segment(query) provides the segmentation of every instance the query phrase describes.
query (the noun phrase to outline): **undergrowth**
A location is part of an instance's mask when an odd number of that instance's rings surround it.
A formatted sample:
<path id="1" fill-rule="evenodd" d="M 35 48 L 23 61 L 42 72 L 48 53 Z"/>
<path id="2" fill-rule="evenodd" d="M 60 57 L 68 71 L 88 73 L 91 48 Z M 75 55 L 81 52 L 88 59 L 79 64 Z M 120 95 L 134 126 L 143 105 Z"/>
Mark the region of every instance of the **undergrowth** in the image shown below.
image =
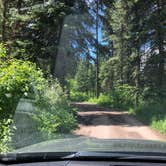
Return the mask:
<path id="1" fill-rule="evenodd" d="M 150 126 L 154 129 L 155 129 L 161 133 L 166 135 L 166 102 L 162 102 L 164 103 L 150 103 L 142 105 L 135 109 L 130 109 L 130 112 L 133 114 L 140 120 L 145 124 Z"/>

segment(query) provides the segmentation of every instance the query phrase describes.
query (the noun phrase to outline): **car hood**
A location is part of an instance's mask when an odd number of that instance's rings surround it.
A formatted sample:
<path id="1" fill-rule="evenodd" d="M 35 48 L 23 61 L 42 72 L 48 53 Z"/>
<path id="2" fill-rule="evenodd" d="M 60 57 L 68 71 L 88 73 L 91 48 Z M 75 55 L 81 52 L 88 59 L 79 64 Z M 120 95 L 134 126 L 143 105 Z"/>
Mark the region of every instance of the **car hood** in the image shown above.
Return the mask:
<path id="1" fill-rule="evenodd" d="M 100 139 L 84 137 L 79 137 L 77 138 L 69 138 L 53 140 L 42 142 L 29 146 L 19 149 L 15 150 L 14 153 L 20 153 L 39 152 L 68 152 L 87 151 L 102 151 L 107 152 L 105 151 L 114 152 L 120 152 L 124 151 L 129 152 L 129 151 L 134 152 L 161 152 L 166 153 L 166 142 L 155 141 L 139 140 L 119 139 Z"/>

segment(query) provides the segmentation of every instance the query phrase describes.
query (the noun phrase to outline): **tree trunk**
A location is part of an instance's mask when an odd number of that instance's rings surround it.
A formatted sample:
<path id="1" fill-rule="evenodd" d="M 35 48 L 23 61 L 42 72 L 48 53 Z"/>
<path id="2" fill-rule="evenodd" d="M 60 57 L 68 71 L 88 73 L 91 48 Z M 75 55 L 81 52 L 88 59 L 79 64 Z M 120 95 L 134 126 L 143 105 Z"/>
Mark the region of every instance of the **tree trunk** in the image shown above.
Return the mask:
<path id="1" fill-rule="evenodd" d="M 2 19 L 2 42 L 4 42 L 5 44 L 6 40 L 6 27 L 7 13 L 7 0 L 3 0 L 2 2 L 3 6 Z"/>
<path id="2" fill-rule="evenodd" d="M 98 38 L 98 26 L 99 22 L 98 24 L 99 20 L 99 4 L 98 0 L 96 0 L 96 96 L 98 99 L 99 95 L 99 51 L 98 44 L 99 44 L 98 41 L 99 43 Z"/>
<path id="3" fill-rule="evenodd" d="M 13 30 L 13 35 L 12 36 L 14 41 L 16 38 L 17 34 L 20 27 L 20 21 L 16 20 Z M 17 11 L 19 15 L 20 13 L 21 8 L 22 0 L 18 0 L 17 3 Z"/>
<path id="4" fill-rule="evenodd" d="M 124 83 L 124 53 L 125 55 L 124 48 L 125 46 L 124 41 L 124 37 L 123 39 L 124 33 L 124 26 L 122 23 L 121 28 L 121 33 L 120 37 L 121 35 L 120 40 L 121 44 L 120 42 L 121 49 L 120 50 L 120 56 L 119 54 L 120 58 L 119 61 L 120 59 L 120 68 L 119 66 L 120 72 L 120 84 L 123 85 Z"/>
<path id="5" fill-rule="evenodd" d="M 139 102 L 139 95 L 140 81 L 140 63 L 141 61 L 139 47 L 137 50 L 136 65 L 136 74 L 135 79 L 136 93 L 136 98 L 135 102 L 136 108 L 138 106 Z"/>
<path id="6" fill-rule="evenodd" d="M 164 29 L 164 24 L 162 20 L 161 19 L 161 10 L 163 10 L 164 6 L 164 2 L 162 0 L 158 0 L 157 2 L 158 12 L 157 10 L 158 14 L 158 22 L 156 32 L 157 30 L 157 36 L 159 56 L 159 60 L 158 75 L 158 84 L 159 88 L 161 88 L 163 84 L 164 76 L 164 53 L 165 55 L 164 46 L 164 32 L 162 32 L 163 27 Z"/>

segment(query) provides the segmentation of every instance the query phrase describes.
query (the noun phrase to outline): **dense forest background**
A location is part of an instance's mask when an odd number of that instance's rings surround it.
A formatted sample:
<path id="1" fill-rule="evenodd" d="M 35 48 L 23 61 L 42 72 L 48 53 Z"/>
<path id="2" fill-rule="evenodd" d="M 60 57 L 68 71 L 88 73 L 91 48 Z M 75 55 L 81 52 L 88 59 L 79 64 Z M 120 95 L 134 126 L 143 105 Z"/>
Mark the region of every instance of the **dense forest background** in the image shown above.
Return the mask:
<path id="1" fill-rule="evenodd" d="M 6 126 L 1 129 L 5 134 L 0 134 L 3 150 L 6 145 L 8 140 L 4 135 L 11 137 L 10 131 L 5 127 L 9 125 L 15 112 L 15 109 L 20 98 L 26 98 L 35 100 L 40 112 L 45 113 L 43 117 L 37 118 L 40 123 L 45 123 L 40 126 L 41 131 L 49 131 L 49 133 L 55 131 L 70 132 L 76 125 L 75 111 L 69 106 L 68 102 L 73 101 L 85 101 L 94 102 L 112 108 L 118 108 L 122 110 L 128 110 L 137 115 L 144 121 L 151 124 L 152 120 L 156 119 L 155 127 L 165 133 L 166 120 L 164 119 L 166 102 L 166 29 L 166 2 L 163 0 L 101 0 L 48 0 L 18 0 L 14 1 L 10 0 L 0 0 L 0 40 L 2 44 L 0 46 L 0 98 L 1 126 Z M 60 119 L 55 125 L 54 117 L 50 123 L 48 112 Z M 61 120 L 61 116 L 68 120 L 65 125 Z M 51 104 L 55 110 L 53 112 L 48 109 Z M 55 90 L 55 94 L 52 93 L 51 87 Z M 63 110 L 61 113 L 56 110 Z M 44 112 L 41 108 L 46 108 Z M 58 100 L 61 96 L 61 101 Z"/>

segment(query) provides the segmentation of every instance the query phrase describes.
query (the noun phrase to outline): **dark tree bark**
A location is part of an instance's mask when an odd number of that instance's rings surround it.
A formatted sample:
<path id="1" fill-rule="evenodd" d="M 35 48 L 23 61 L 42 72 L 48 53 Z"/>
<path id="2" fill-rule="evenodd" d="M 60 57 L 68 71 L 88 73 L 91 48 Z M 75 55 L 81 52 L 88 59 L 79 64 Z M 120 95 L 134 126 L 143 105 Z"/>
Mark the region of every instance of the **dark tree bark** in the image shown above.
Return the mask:
<path id="1" fill-rule="evenodd" d="M 135 105 L 138 106 L 139 104 L 139 91 L 138 91 L 140 87 L 140 64 L 141 60 L 140 55 L 140 51 L 138 47 L 137 51 L 136 64 L 136 70 L 135 85 L 137 90 L 136 91 L 136 96 Z"/>
<path id="2" fill-rule="evenodd" d="M 2 42 L 4 42 L 5 44 L 6 40 L 6 27 L 7 13 L 7 4 L 8 4 L 7 0 L 3 0 L 2 2 L 3 6 L 3 9 L 2 18 L 3 16 L 2 21 Z"/>
<path id="3" fill-rule="evenodd" d="M 164 26 L 163 22 L 161 18 L 161 10 L 163 10 L 164 5 L 164 1 L 162 0 L 157 0 L 157 4 L 158 10 L 157 9 L 158 14 L 157 12 L 158 16 L 158 22 L 156 32 L 157 30 L 156 34 L 157 32 L 157 40 L 159 55 L 159 60 L 158 75 L 158 86 L 161 87 L 162 87 L 164 78 L 164 53 L 165 55 L 164 46 L 164 37 L 165 35 L 163 31 L 162 30 Z"/>
<path id="4" fill-rule="evenodd" d="M 99 48 L 98 34 L 98 30 L 99 24 L 98 26 L 99 22 L 99 2 L 100 1 L 96 0 L 96 95 L 97 99 L 99 96 L 99 92 L 100 94 L 99 89 L 99 49 L 98 46 Z"/>

